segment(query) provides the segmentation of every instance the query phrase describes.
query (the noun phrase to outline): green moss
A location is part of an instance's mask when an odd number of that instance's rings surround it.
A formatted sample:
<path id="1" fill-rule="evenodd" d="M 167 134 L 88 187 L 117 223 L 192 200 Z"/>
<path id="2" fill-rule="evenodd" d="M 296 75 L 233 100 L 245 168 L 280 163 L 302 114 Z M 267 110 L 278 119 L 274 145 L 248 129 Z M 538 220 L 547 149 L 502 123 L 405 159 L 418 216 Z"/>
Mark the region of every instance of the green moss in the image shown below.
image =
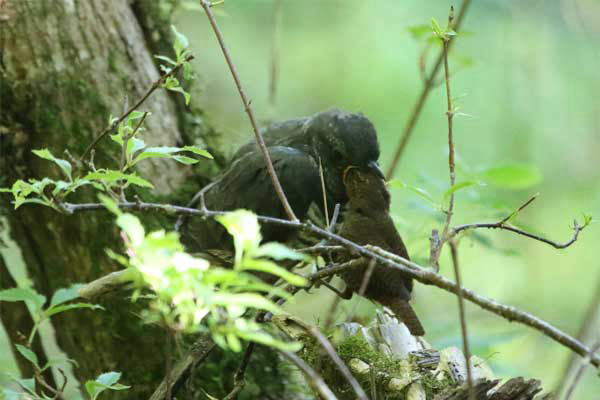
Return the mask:
<path id="1" fill-rule="evenodd" d="M 356 358 L 370 365 L 372 370 L 364 375 L 353 374 L 366 392 L 377 391 L 377 399 L 404 400 L 406 395 L 406 389 L 393 394 L 386 390 L 389 383 L 390 377 L 399 376 L 404 372 L 409 364 L 404 361 L 400 361 L 381 353 L 376 352 L 362 336 L 349 336 L 336 344 L 336 351 L 346 364 Z M 312 338 L 308 338 L 304 341 L 305 347 L 301 353 L 302 358 L 317 370 L 340 399 L 355 399 L 356 395 L 342 375 L 319 344 Z M 439 380 L 428 370 L 422 370 L 420 380 L 424 388 L 428 399 L 432 399 L 435 395 L 452 384 L 449 378 Z"/>

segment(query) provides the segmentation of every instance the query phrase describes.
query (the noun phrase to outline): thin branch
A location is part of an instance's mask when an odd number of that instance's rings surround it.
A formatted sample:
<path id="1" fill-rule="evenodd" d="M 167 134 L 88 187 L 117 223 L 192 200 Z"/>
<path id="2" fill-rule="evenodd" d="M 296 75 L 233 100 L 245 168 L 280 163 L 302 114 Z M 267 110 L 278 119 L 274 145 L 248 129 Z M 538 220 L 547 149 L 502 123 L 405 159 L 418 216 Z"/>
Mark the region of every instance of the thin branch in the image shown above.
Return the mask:
<path id="1" fill-rule="evenodd" d="M 280 41 L 283 12 L 283 0 L 274 0 L 273 19 L 273 23 L 271 49 L 271 58 L 269 74 L 270 74 L 269 85 L 269 104 L 272 113 L 275 111 L 277 90 L 278 86 L 280 50 Z"/>
<path id="2" fill-rule="evenodd" d="M 311 367 L 299 357 L 294 353 L 286 351 L 280 351 L 280 354 L 289 361 L 296 365 L 306 376 L 309 382 L 319 393 L 324 400 L 337 400 L 337 398 L 330 388 L 327 385 L 321 376 Z"/>
<path id="3" fill-rule="evenodd" d="M 234 387 L 229 393 L 223 400 L 233 400 L 237 399 L 237 396 L 245 386 L 245 382 L 244 378 L 246 370 L 248 366 L 252 355 L 254 351 L 256 346 L 256 342 L 249 342 L 239 367 L 234 377 Z"/>
<path id="4" fill-rule="evenodd" d="M 394 254 L 372 246 L 361 246 L 351 241 L 308 222 L 291 221 L 273 217 L 263 216 L 257 216 L 258 222 L 273 224 L 311 232 L 320 237 L 330 240 L 343 246 L 352 252 L 370 258 L 374 258 L 380 263 L 405 273 L 421 283 L 438 287 L 452 293 L 457 293 L 458 287 L 455 283 L 438 274 L 432 268 L 427 268 Z M 590 349 L 579 341 L 556 328 L 545 321 L 531 314 L 511 306 L 508 306 L 464 288 L 460 288 L 463 298 L 481 307 L 510 321 L 515 321 L 528 326 L 544 334 L 560 344 L 570 349 L 583 357 L 589 354 Z M 161 211 L 172 215 L 183 214 L 201 217 L 212 217 L 227 214 L 223 211 L 201 210 L 166 204 L 161 204 L 137 202 L 118 203 L 119 208 L 123 210 L 154 211 Z M 62 207 L 67 213 L 98 210 L 107 210 L 102 203 L 75 204 L 63 202 Z M 337 265 L 328 270 L 321 270 L 313 275 L 321 278 L 341 272 L 360 263 L 360 259 L 347 262 L 343 268 Z M 600 367 L 600 357 L 595 354 L 590 362 L 596 367 Z"/>
<path id="5" fill-rule="evenodd" d="M 390 165 L 386 173 L 386 179 L 388 180 L 392 178 L 407 144 L 410 138 L 428 96 L 431 90 L 435 85 L 436 76 L 442 64 L 443 58 L 443 51 L 440 52 L 432 70 L 425 82 L 423 89 L 417 101 L 411 115 L 406 124 Z M 456 19 L 455 20 L 454 31 L 457 33 L 471 0 L 463 0 Z M 453 41 L 452 38 L 449 43 L 449 48 Z"/>
<path id="6" fill-rule="evenodd" d="M 582 360 L 575 374 L 572 382 L 567 390 L 565 395 L 564 400 L 569 400 L 574 391 L 581 379 L 586 368 L 590 362 L 590 359 L 593 353 L 600 349 L 600 340 L 597 340 L 592 347 L 589 355 Z"/>
<path id="7" fill-rule="evenodd" d="M 126 269 L 114 272 L 104 276 L 86 284 L 79 289 L 78 292 L 79 297 L 86 299 L 90 299 L 119 288 L 131 281 L 131 271 Z"/>
<path id="8" fill-rule="evenodd" d="M 135 110 L 139 108 L 150 96 L 155 90 L 162 86 L 162 85 L 168 77 L 172 76 L 182 67 L 184 63 L 180 63 L 172 68 L 173 69 L 161 76 L 155 81 L 153 83 L 147 91 L 140 99 L 109 126 L 100 133 L 86 149 L 80 157 L 80 161 L 83 161 L 87 155 L 97 144 L 101 139 L 111 132 Z M 190 54 L 185 58 L 185 62 L 191 61 L 194 57 L 194 55 Z"/>
<path id="9" fill-rule="evenodd" d="M 319 343 L 321 346 L 329 356 L 338 369 L 351 386 L 358 399 L 363 400 L 368 400 L 368 397 L 360 385 L 347 366 L 337 353 L 331 343 L 318 329 L 313 326 L 307 325 L 302 325 Z"/>
<path id="10" fill-rule="evenodd" d="M 473 382 L 471 360 L 471 355 L 468 337 L 464 301 L 462 291 L 458 290 L 457 292 L 457 296 L 459 308 L 459 313 L 461 328 L 461 332 L 463 343 L 463 351 L 466 363 L 467 377 L 467 384 L 469 388 L 469 400 L 475 400 L 475 393 L 473 389 Z M 458 256 L 457 245 L 453 240 L 449 242 L 456 283 L 457 287 L 462 287 Z"/>
<path id="11" fill-rule="evenodd" d="M 328 207 L 327 200 L 327 196 L 324 178 L 322 163 L 320 156 L 319 158 L 319 172 L 321 187 L 323 204 L 325 216 L 325 220 L 327 227 L 331 228 L 334 225 L 330 223 Z"/>
<path id="12" fill-rule="evenodd" d="M 597 317 L 600 310 L 600 274 L 599 276 L 594 294 L 588 306 L 582 322 L 576 337 L 583 344 L 594 328 Z M 566 387 L 566 383 L 572 372 L 575 368 L 578 359 L 575 353 L 571 353 L 568 361 L 564 367 L 561 377 L 555 386 L 553 392 L 557 394 L 561 392 Z"/>
<path id="13" fill-rule="evenodd" d="M 269 153 L 263 138 L 258 129 L 252 109 L 243 89 L 234 65 L 232 61 L 219 28 L 213 15 L 211 8 L 212 4 L 206 0 L 199 0 L 204 9 L 214 33 L 220 46 L 237 88 L 256 138 L 257 144 L 262 153 L 275 190 L 290 221 L 298 221 L 285 195 L 273 166 Z"/>
<path id="14" fill-rule="evenodd" d="M 485 228 L 492 229 L 500 229 L 509 231 L 547 244 L 557 249 L 563 249 L 568 247 L 577 241 L 579 234 L 587 225 L 581 226 L 580 227 L 576 219 L 573 226 L 574 232 L 572 238 L 564 243 L 560 243 L 535 234 L 530 233 L 514 227 L 505 225 L 498 222 L 494 223 L 475 223 L 458 226 L 452 229 L 450 234 L 451 238 L 463 230 Z"/>
<path id="15" fill-rule="evenodd" d="M 174 365 L 170 374 L 163 379 L 152 395 L 148 400 L 164 400 L 166 393 L 170 390 L 173 396 L 175 396 L 189 376 L 191 369 L 206 359 L 215 346 L 215 344 L 208 334 L 201 334 L 200 338 L 193 344 L 191 349 Z"/>

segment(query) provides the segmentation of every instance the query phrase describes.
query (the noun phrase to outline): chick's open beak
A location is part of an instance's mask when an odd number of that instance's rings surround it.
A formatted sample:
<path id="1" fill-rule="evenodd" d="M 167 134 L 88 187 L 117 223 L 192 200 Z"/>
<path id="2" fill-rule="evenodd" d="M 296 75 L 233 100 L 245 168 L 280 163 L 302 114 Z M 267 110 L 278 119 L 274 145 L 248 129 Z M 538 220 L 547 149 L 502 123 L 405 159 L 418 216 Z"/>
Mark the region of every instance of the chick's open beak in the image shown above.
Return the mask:
<path id="1" fill-rule="evenodd" d="M 346 180 L 348 173 L 351 169 L 357 168 L 357 167 L 350 165 L 343 170 L 342 175 L 342 180 L 344 184 L 346 184 Z"/>
<path id="2" fill-rule="evenodd" d="M 367 164 L 368 169 L 381 179 L 385 180 L 385 178 L 384 174 L 379 165 L 377 162 L 378 161 L 372 161 Z"/>

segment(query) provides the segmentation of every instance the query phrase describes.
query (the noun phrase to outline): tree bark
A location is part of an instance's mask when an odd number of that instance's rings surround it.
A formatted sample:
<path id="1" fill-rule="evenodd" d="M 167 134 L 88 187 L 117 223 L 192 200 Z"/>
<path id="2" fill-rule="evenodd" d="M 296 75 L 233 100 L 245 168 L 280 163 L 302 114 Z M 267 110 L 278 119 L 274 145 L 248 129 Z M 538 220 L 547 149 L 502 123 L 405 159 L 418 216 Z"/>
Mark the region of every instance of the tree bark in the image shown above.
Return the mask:
<path id="1" fill-rule="evenodd" d="M 0 98 L 2 110 L 0 114 L 0 187 L 10 186 L 17 179 L 58 177 L 59 171 L 31 153 L 31 149 L 48 148 L 59 158 L 65 148 L 77 158 L 97 134 L 107 126 L 109 113 L 115 117 L 122 113 L 126 95 L 132 105 L 160 75 L 152 55 L 170 48 L 168 20 L 155 0 L 6 0 L 0 3 Z M 129 391 L 111 393 L 111 398 L 143 398 L 149 396 L 164 374 L 164 335 L 158 327 L 143 324 L 137 312 L 142 307 L 116 294 L 97 300 L 107 311 L 75 310 L 52 317 L 59 346 L 80 365 L 74 370 L 81 383 L 109 370 L 123 371 L 122 382 L 134 386 Z M 0 211 L 6 213 L 12 235 L 22 251 L 36 289 L 49 298 L 56 289 L 76 283 L 94 280 L 119 268 L 106 255 L 105 248 L 120 249 L 120 241 L 111 216 L 106 213 L 66 216 L 41 206 L 25 206 L 14 211 L 4 195 Z M 186 111 L 183 101 L 163 90 L 157 90 L 141 108 L 154 114 L 147 118 L 143 138 L 148 145 L 209 145 L 215 134 L 204 122 L 200 110 Z M 156 190 L 143 196 L 173 202 L 186 201 L 201 185 L 210 166 L 195 168 L 200 174 L 169 161 L 158 160 L 144 163 L 140 173 L 154 184 Z M 114 166 L 120 150 L 107 136 L 97 147 L 96 167 Z M 94 199 L 90 191 L 70 200 Z M 147 222 L 155 226 L 166 222 L 156 219 Z M 9 325 L 6 330 L 18 329 Z"/>

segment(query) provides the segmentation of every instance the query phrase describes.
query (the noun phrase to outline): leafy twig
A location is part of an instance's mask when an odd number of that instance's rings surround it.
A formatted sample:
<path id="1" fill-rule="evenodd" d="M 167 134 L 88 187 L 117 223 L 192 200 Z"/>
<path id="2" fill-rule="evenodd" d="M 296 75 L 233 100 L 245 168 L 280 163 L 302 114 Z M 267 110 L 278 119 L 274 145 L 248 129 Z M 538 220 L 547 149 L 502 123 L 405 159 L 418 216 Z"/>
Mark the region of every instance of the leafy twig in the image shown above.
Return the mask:
<path id="1" fill-rule="evenodd" d="M 424 86 L 410 117 L 405 126 L 401 137 L 396 149 L 391 163 L 386 172 L 386 179 L 388 180 L 392 178 L 397 167 L 401 157 L 415 127 L 426 100 L 431 90 L 435 85 L 436 76 L 442 64 L 443 58 L 443 50 L 438 57 L 431 72 L 425 82 Z M 454 30 L 457 31 L 463 19 L 471 0 L 463 0 L 456 19 L 455 18 Z M 449 46 L 453 43 L 450 39 Z"/>
<path id="2" fill-rule="evenodd" d="M 87 155 L 97 144 L 100 140 L 115 129 L 121 123 L 134 111 L 140 107 L 156 89 L 160 88 L 165 81 L 176 73 L 185 63 L 179 63 L 166 73 L 162 75 L 155 81 L 153 83 L 147 91 L 134 105 L 130 107 L 118 118 L 114 120 L 112 124 L 111 124 L 100 133 L 86 149 L 80 157 L 80 161 L 83 161 Z M 187 62 L 191 61 L 195 56 L 191 54 L 188 54 L 183 61 Z"/>
<path id="3" fill-rule="evenodd" d="M 269 153 L 263 138 L 258 129 L 252 109 L 243 89 L 234 65 L 232 61 L 219 28 L 213 15 L 211 9 L 212 3 L 206 0 L 199 0 L 204 9 L 214 33 L 220 46 L 235 83 L 256 138 L 257 143 L 262 153 L 275 190 L 290 221 L 298 221 L 285 195 L 273 166 Z"/>

